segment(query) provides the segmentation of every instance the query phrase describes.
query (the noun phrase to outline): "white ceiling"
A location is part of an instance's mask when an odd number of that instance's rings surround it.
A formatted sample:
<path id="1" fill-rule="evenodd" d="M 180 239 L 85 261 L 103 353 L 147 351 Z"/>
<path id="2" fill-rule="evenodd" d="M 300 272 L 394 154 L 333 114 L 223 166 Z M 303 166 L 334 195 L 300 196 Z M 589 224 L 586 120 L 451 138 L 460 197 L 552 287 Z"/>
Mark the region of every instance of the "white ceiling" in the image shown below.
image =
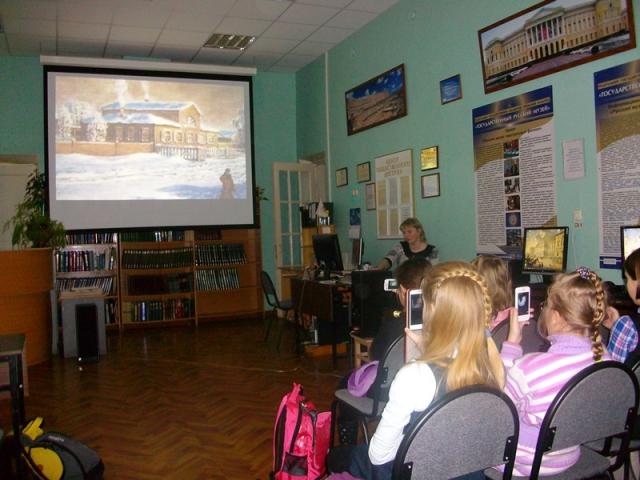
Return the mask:
<path id="1" fill-rule="evenodd" d="M 164 60 L 178 62 L 244 66 L 279 72 L 294 72 L 312 61 L 362 27 L 399 0 L 0 0 L 0 55 L 47 55 Z M 204 48 L 203 44 L 214 33 L 253 35 L 257 38 L 245 51 Z"/>

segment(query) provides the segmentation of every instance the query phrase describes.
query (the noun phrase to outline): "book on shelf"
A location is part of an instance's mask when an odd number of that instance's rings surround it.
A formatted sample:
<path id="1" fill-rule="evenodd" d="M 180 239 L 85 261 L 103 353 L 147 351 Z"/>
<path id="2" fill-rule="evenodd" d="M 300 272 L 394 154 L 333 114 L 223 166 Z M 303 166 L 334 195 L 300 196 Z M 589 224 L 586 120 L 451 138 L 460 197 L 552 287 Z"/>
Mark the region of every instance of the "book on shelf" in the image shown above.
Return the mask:
<path id="1" fill-rule="evenodd" d="M 106 296 L 115 295 L 115 284 L 113 276 L 107 277 L 74 278 L 56 278 L 56 290 L 60 295 L 64 292 L 71 292 L 86 289 L 94 288 L 100 290 L 102 295 Z"/>
<path id="2" fill-rule="evenodd" d="M 153 269 L 174 268 L 189 267 L 193 263 L 191 246 L 181 248 L 153 250 L 145 249 L 124 249 L 122 255 L 122 263 L 121 268 L 128 269 Z"/>
<path id="3" fill-rule="evenodd" d="M 158 230 L 156 231 L 133 231 L 121 232 L 120 237 L 122 242 L 157 242 L 180 241 L 185 240 L 185 230 Z"/>
<path id="4" fill-rule="evenodd" d="M 127 322 L 140 322 L 184 319 L 193 317 L 195 312 L 193 299 L 183 298 L 185 299 L 171 299 L 163 301 L 154 301 L 128 302 L 123 309 L 123 314 Z"/>
<path id="5" fill-rule="evenodd" d="M 240 287 L 238 270 L 234 268 L 228 269 L 212 269 L 198 270 L 196 273 L 196 286 L 198 291 L 211 291 L 235 289 Z"/>
<path id="6" fill-rule="evenodd" d="M 116 268 L 117 251 L 116 247 L 109 247 L 101 251 L 97 251 L 88 249 L 78 250 L 64 250 L 56 251 L 55 256 L 56 272 L 76 272 L 97 271 L 112 270 Z"/>
<path id="7" fill-rule="evenodd" d="M 246 263 L 246 258 L 243 244 L 211 244 L 209 245 L 196 245 L 196 265 L 200 266 L 203 265 L 241 264 Z"/>
<path id="8" fill-rule="evenodd" d="M 141 295 L 179 293 L 192 291 L 193 282 L 191 273 L 183 273 L 181 274 L 157 275 L 132 275 L 127 278 L 128 295 Z"/>
<path id="9" fill-rule="evenodd" d="M 66 245 L 98 244 L 102 244 L 117 243 L 118 234 L 115 232 L 81 232 L 77 233 L 67 233 L 65 236 Z"/>

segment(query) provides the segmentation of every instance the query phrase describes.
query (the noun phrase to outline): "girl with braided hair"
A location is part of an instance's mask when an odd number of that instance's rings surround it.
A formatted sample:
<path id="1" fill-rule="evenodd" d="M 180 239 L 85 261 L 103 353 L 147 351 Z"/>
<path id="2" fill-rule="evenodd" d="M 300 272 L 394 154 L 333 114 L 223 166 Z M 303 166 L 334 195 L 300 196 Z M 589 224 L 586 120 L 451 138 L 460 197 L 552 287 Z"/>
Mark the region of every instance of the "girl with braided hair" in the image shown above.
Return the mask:
<path id="1" fill-rule="evenodd" d="M 332 452 L 327 460 L 331 472 L 346 471 L 360 479 L 390 479 L 393 462 L 407 426 L 436 399 L 447 392 L 470 385 L 483 384 L 502 389 L 504 374 L 503 365 L 493 341 L 485 335 L 493 312 L 486 282 L 472 265 L 462 262 L 448 262 L 434 266 L 422 282 L 424 306 L 423 315 L 422 356 L 400 369 L 390 387 L 389 398 L 376 431 L 369 445 L 351 446 L 349 466 L 332 464 Z M 464 478 L 484 478 L 480 471 Z"/>
<path id="2" fill-rule="evenodd" d="M 576 272 L 557 275 L 548 290 L 546 301 L 542 309 L 538 324 L 541 335 L 547 337 L 551 344 L 548 352 L 539 352 L 523 355 L 520 343 L 522 339 L 522 326 L 528 322 L 518 322 L 515 308 L 511 313 L 509 334 L 502 347 L 501 355 L 507 371 L 505 392 L 515 403 L 520 421 L 520 432 L 513 476 L 529 476 L 542 421 L 552 401 L 564 385 L 580 371 L 598 361 L 609 358 L 602 343 L 599 331 L 607 306 L 601 279 L 586 267 L 579 267 Z M 579 460 L 580 450 L 578 446 L 543 455 L 539 476 L 558 474 L 575 464 Z"/>

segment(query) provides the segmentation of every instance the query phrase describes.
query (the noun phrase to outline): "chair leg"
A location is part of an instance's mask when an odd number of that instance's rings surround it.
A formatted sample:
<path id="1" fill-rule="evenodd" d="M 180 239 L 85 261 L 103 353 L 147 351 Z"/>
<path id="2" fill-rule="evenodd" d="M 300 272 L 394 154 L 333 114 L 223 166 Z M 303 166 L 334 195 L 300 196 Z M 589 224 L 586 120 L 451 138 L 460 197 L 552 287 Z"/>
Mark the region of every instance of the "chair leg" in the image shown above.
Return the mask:
<path id="1" fill-rule="evenodd" d="M 366 417 L 360 417 L 361 426 L 365 443 L 365 444 L 369 445 L 369 435 Z"/>
<path id="2" fill-rule="evenodd" d="M 263 310 L 263 322 L 265 326 L 264 341 L 266 344 L 268 341 L 268 339 L 272 325 L 273 321 L 273 311 L 272 311 L 268 313 L 267 311 Z"/>
<path id="3" fill-rule="evenodd" d="M 338 400 L 334 399 L 331 405 L 331 422 L 330 445 L 330 449 L 334 448 L 335 443 L 334 438 L 335 440 L 335 435 L 337 424 L 337 414 Z"/>

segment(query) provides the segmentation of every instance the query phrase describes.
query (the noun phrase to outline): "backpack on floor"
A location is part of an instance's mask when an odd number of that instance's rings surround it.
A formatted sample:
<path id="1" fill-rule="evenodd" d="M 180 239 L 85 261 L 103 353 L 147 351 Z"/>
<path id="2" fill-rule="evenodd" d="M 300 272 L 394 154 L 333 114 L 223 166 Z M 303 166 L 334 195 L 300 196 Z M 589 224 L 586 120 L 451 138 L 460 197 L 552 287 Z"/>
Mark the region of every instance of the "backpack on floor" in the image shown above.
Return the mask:
<path id="1" fill-rule="evenodd" d="M 322 477 L 326 473 L 325 460 L 329 447 L 331 428 L 331 412 L 324 412 L 318 413 L 314 404 L 306 399 L 299 384 L 294 383 L 292 391 L 283 397 L 279 407 L 274 428 L 273 449 L 273 469 L 270 474 L 271 480 L 315 480 Z"/>
<path id="2" fill-rule="evenodd" d="M 22 455 L 29 468 L 35 472 L 39 477 L 49 480 L 99 480 L 103 478 L 104 465 L 98 454 L 92 449 L 80 442 L 64 434 L 55 432 L 44 432 L 41 427 L 43 422 L 42 417 L 37 417 L 24 427 L 21 435 Z"/>

